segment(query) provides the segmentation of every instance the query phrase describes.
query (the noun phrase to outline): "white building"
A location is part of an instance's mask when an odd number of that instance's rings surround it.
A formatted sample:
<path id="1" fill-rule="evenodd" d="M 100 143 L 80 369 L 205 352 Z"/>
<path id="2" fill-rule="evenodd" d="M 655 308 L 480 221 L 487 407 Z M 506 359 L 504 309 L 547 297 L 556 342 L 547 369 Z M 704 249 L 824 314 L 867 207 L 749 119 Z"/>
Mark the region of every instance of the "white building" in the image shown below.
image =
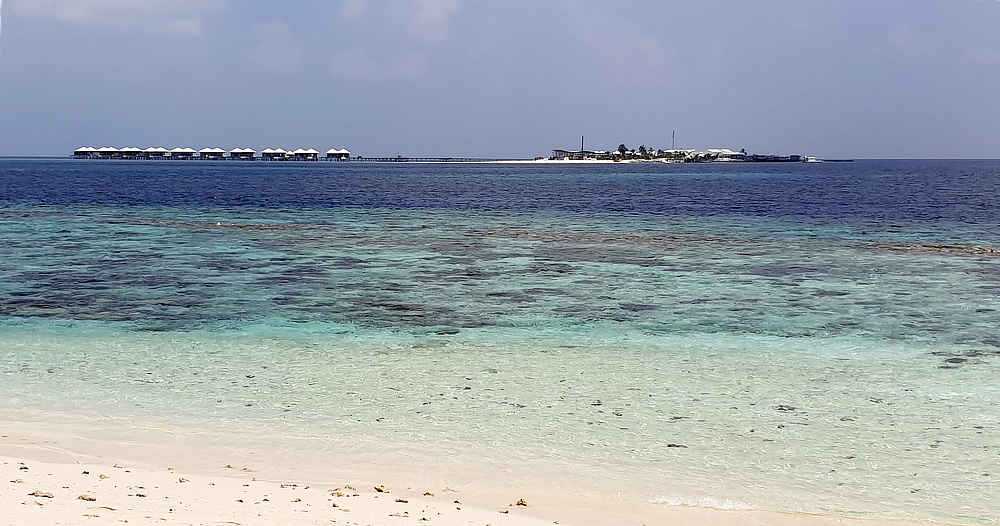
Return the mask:
<path id="1" fill-rule="evenodd" d="M 311 148 L 309 149 L 304 149 L 300 148 L 293 151 L 290 156 L 291 160 L 300 161 L 314 161 L 318 160 L 319 152 L 316 150 Z"/>
<path id="2" fill-rule="evenodd" d="M 170 158 L 177 160 L 188 160 L 193 159 L 198 152 L 191 148 L 184 148 L 178 147 L 170 150 Z"/>
<path id="3" fill-rule="evenodd" d="M 350 159 L 350 151 L 346 149 L 340 149 L 332 148 L 326 152 L 326 159 L 331 160 L 344 161 Z"/>
<path id="4" fill-rule="evenodd" d="M 166 148 L 160 147 L 148 147 L 143 152 L 145 158 L 153 160 L 161 160 L 167 158 L 169 152 Z"/>
<path id="5" fill-rule="evenodd" d="M 151 147 L 143 149 L 135 147 L 118 148 L 109 146 L 98 148 L 88 147 L 79 148 L 73 151 L 73 158 L 84 159 L 94 158 L 99 159 L 172 160 L 218 160 L 229 159 L 236 160 L 293 161 L 320 161 L 320 152 L 312 148 L 307 149 L 299 148 L 291 152 L 281 148 L 266 148 L 260 152 L 261 156 L 256 158 L 257 151 L 251 148 L 234 148 L 228 152 L 221 148 L 204 148 L 200 150 L 184 147 L 178 147 L 170 150 L 160 147 Z M 326 160 L 350 160 L 350 150 L 332 148 L 326 152 Z"/>
<path id="6" fill-rule="evenodd" d="M 229 158 L 232 160 L 254 160 L 256 153 L 255 149 L 247 148 L 235 148 L 229 151 Z"/>
<path id="7" fill-rule="evenodd" d="M 98 149 L 91 147 L 81 147 L 74 151 L 73 156 L 75 158 L 81 158 L 85 159 L 90 158 L 94 158 L 98 156 Z"/>
<path id="8" fill-rule="evenodd" d="M 708 156 L 715 161 L 720 162 L 743 161 L 746 157 L 746 151 L 734 151 L 727 148 L 722 148 L 720 149 L 708 149 L 707 152 Z"/>
<path id="9" fill-rule="evenodd" d="M 120 150 L 121 156 L 124 159 L 138 159 L 144 157 L 143 150 L 137 147 L 125 147 Z"/>
<path id="10" fill-rule="evenodd" d="M 220 160 L 224 159 L 225 155 L 225 150 L 218 148 L 204 148 L 199 151 L 199 159 L 204 160 Z"/>
<path id="11" fill-rule="evenodd" d="M 117 148 L 113 147 L 102 147 L 98 149 L 98 156 L 103 159 L 121 158 L 121 153 Z"/>
<path id="12" fill-rule="evenodd" d="M 283 161 L 287 159 L 288 153 L 287 151 L 281 148 L 271 149 L 272 148 L 267 148 L 261 151 L 261 159 L 265 161 Z"/>

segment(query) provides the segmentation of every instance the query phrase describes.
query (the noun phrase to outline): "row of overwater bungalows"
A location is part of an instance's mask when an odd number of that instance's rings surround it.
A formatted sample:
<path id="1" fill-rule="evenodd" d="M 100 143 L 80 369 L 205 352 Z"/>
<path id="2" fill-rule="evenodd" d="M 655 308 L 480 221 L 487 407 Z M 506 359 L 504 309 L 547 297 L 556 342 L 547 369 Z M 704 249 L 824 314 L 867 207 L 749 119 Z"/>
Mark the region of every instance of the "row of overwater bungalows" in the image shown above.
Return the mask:
<path id="1" fill-rule="evenodd" d="M 239 160 L 252 161 L 256 160 L 267 161 L 320 161 L 320 152 L 314 149 L 298 149 L 290 151 L 280 148 L 275 149 L 267 148 L 261 151 L 259 157 L 256 150 L 249 148 L 235 148 L 229 151 L 219 148 L 206 148 L 199 150 L 188 148 L 176 148 L 169 150 L 165 148 L 157 147 L 142 149 L 135 147 L 118 148 L 112 147 L 95 148 L 91 147 L 83 147 L 73 151 L 73 157 L 79 159 L 118 159 L 141 160 Z M 327 150 L 325 160 L 344 161 L 349 160 L 351 152 L 346 149 L 334 149 Z"/>

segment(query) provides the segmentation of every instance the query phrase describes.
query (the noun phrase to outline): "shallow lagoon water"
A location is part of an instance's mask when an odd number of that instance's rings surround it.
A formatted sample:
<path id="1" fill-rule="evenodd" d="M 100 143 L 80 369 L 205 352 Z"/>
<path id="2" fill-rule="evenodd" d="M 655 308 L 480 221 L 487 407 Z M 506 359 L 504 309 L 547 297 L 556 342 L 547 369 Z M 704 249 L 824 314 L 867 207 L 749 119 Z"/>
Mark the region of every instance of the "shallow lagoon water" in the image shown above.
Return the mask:
<path id="1" fill-rule="evenodd" d="M 495 455 L 516 454 L 584 469 L 595 465 L 637 481 L 633 491 L 662 503 L 707 496 L 767 509 L 993 518 L 999 516 L 1000 342 L 1000 267 L 997 202 L 998 163 L 893 161 L 813 166 L 522 167 L 494 165 L 350 166 L 121 163 L 4 160 L 0 208 L 0 395 L 5 406 L 48 409 L 320 437 L 359 437 Z"/>

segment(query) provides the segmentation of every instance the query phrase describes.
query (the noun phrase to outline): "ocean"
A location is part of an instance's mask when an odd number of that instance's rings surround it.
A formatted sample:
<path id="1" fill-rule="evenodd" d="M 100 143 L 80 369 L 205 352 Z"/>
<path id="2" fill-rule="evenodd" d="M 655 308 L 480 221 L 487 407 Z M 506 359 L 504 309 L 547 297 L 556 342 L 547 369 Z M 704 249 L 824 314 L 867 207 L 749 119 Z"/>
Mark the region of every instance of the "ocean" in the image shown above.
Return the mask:
<path id="1" fill-rule="evenodd" d="M 293 436 L 340 444 L 371 443 L 493 458 L 533 459 L 572 489 L 575 473 L 599 473 L 608 483 L 574 491 L 631 495 L 648 502 L 878 517 L 913 517 L 960 523 L 992 522 L 1000 515 L 1000 161 L 866 161 L 814 164 L 452 164 L 151 162 L 0 158 L 0 410 L 69 414 L 184 427 Z"/>

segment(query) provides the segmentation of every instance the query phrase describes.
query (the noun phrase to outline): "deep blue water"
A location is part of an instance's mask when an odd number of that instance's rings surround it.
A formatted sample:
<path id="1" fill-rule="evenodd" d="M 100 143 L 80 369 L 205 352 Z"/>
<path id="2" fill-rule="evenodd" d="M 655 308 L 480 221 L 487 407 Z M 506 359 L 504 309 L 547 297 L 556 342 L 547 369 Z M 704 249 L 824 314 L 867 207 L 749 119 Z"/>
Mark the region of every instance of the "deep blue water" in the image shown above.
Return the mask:
<path id="1" fill-rule="evenodd" d="M 820 164 L 626 164 L 622 165 L 396 164 L 343 163 L 288 164 L 186 163 L 55 160 L 18 160 L 0 159 L 0 203 L 136 205 L 203 207 L 333 208 L 354 207 L 401 209 L 426 208 L 469 210 L 561 211 L 700 216 L 725 216 L 958 223 L 1000 225 L 1000 161 L 879 160 Z"/>

